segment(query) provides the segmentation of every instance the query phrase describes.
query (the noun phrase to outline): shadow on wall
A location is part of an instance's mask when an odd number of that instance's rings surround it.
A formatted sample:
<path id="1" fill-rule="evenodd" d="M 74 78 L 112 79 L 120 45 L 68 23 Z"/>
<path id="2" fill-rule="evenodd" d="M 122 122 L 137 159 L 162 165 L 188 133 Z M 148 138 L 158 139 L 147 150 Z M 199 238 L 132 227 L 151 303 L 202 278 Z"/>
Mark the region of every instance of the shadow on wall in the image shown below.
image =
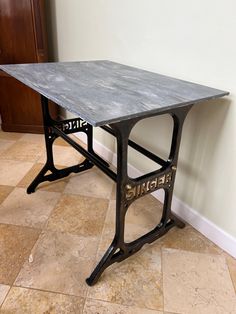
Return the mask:
<path id="1" fill-rule="evenodd" d="M 184 201 L 187 197 L 188 201 L 192 198 L 191 204 L 196 193 L 196 188 L 200 186 L 204 189 L 208 185 L 213 173 L 217 171 L 216 165 L 218 164 L 219 155 L 221 143 L 223 141 L 224 131 L 227 122 L 228 112 L 230 108 L 231 101 L 230 99 L 222 98 L 223 99 L 212 100 L 198 104 L 193 107 L 188 115 L 184 126 L 183 135 L 180 153 L 179 166 L 179 174 L 177 174 L 177 185 L 181 184 L 181 188 L 178 191 L 178 198 Z M 201 204 L 204 205 L 205 200 L 203 192 Z M 191 193 L 192 195 L 187 196 L 186 193 Z M 189 192 L 186 191 L 186 187 L 188 187 Z M 222 166 L 225 161 L 222 159 Z M 199 194 L 197 197 L 201 197 Z"/>

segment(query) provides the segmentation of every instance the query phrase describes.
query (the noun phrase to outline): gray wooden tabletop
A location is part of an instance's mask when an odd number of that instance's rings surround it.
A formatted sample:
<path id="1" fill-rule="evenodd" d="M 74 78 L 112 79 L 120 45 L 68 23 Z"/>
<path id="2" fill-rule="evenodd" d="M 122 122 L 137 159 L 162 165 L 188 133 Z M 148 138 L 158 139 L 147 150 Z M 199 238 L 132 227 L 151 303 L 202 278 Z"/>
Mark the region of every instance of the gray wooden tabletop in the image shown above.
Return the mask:
<path id="1" fill-rule="evenodd" d="M 137 117 L 159 114 L 168 110 L 210 99 L 225 96 L 228 92 L 223 91 L 151 72 L 109 61 L 85 61 L 83 62 L 66 62 L 44 63 L 5 65 L 0 65 L 1 69 L 54 102 L 85 120 L 93 126 L 99 126 Z"/>

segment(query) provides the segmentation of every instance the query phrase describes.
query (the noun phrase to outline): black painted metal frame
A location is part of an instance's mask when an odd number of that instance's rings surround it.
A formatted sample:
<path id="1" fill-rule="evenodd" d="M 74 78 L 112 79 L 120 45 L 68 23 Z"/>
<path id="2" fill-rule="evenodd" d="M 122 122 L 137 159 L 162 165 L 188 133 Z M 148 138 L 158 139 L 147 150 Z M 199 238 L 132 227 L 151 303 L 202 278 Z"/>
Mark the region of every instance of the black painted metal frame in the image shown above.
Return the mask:
<path id="1" fill-rule="evenodd" d="M 162 236 L 170 229 L 175 226 L 182 228 L 185 226 L 183 222 L 171 212 L 171 205 L 175 179 L 180 144 L 183 124 L 186 116 L 192 105 L 167 110 L 161 114 L 170 114 L 173 119 L 173 129 L 170 153 L 168 159 L 164 160 L 131 140 L 129 138 L 130 133 L 135 124 L 143 118 L 135 118 L 127 120 L 101 127 L 102 129 L 115 136 L 117 140 L 117 171 L 116 173 L 109 168 L 109 164 L 94 152 L 93 147 L 93 127 L 81 118 L 77 118 L 60 121 L 56 121 L 51 118 L 48 107 L 48 101 L 46 97 L 41 96 L 47 157 L 45 165 L 27 189 L 27 193 L 32 193 L 41 182 L 48 181 L 54 181 L 67 176 L 71 173 L 78 173 L 91 168 L 95 165 L 116 182 L 116 222 L 114 239 L 101 260 L 92 273 L 86 280 L 87 284 L 91 286 L 95 284 L 105 269 L 112 264 L 116 262 L 120 262 L 140 250 L 144 244 L 151 243 Z M 165 194 L 162 217 L 158 225 L 151 231 L 130 243 L 126 243 L 124 238 L 125 222 L 125 216 L 129 207 L 136 199 L 162 188 L 165 192 Z M 57 169 L 54 164 L 53 155 L 53 142 L 60 136 L 86 158 L 82 163 L 63 169 Z M 130 146 L 161 166 L 161 168 L 134 179 L 129 177 L 127 172 L 128 152 L 128 146 Z M 84 132 L 87 136 L 87 150 L 67 135 L 76 132 Z"/>

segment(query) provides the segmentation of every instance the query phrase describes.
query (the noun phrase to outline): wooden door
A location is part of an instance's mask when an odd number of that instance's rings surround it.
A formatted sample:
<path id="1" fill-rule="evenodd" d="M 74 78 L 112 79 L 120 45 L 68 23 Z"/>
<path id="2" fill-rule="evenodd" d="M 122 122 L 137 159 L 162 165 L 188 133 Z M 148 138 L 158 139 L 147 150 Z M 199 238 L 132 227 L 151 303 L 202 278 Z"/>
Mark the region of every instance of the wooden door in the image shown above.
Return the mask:
<path id="1" fill-rule="evenodd" d="M 9 76 L 2 72 L 0 75 L 0 103 L 2 122 L 2 131 L 15 132 L 38 133 L 43 133 L 41 105 L 40 100 L 40 95 L 31 89 L 15 79 Z M 54 103 L 50 103 L 50 110 L 52 117 L 57 118 L 57 107 Z"/>
<path id="2" fill-rule="evenodd" d="M 44 0 L 0 0 L 0 64 L 42 62 L 47 60 L 47 52 L 45 22 L 45 15 Z M 41 108 L 40 103 L 40 95 L 0 70 L 0 112 L 2 120 L 2 129 L 5 131 L 30 132 L 43 133 Z M 57 116 L 57 107 L 53 103 L 51 106 L 53 116 Z"/>
<path id="3" fill-rule="evenodd" d="M 30 63 L 36 61 L 36 55 L 34 35 L 34 31 L 32 15 L 32 8 L 30 0 L 22 0 L 18 1 L 12 0 L 0 0 L 0 28 L 1 32 L 0 41 L 0 64 L 21 63 Z"/>

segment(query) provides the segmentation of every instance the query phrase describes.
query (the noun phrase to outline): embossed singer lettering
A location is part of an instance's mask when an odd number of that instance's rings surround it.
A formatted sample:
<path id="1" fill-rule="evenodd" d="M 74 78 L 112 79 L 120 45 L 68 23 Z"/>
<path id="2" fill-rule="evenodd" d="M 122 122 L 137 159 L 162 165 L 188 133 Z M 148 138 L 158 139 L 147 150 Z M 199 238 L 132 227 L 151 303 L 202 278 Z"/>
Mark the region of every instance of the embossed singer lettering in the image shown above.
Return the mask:
<path id="1" fill-rule="evenodd" d="M 73 130 L 81 128 L 86 125 L 87 125 L 87 122 L 81 119 L 74 119 L 76 120 L 65 121 L 60 125 L 59 126 L 59 127 L 62 131 Z"/>
<path id="2" fill-rule="evenodd" d="M 126 199 L 128 200 L 132 200 L 133 198 L 137 198 L 139 197 L 155 190 L 162 187 L 163 186 L 170 183 L 172 180 L 172 172 L 169 172 L 169 173 L 159 176 L 151 180 L 149 180 L 143 183 L 136 186 L 126 185 Z"/>

